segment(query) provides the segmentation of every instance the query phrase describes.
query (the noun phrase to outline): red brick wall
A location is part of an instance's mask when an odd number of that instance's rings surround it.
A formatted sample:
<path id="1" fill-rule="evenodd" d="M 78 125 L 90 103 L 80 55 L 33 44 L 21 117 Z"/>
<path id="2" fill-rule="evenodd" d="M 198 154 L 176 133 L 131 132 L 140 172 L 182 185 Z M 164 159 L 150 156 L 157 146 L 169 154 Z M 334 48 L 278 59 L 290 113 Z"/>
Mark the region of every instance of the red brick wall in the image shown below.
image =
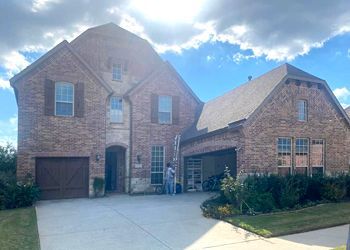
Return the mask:
<path id="1" fill-rule="evenodd" d="M 20 179 L 29 173 L 35 176 L 35 157 L 40 156 L 89 156 L 90 187 L 94 176 L 104 176 L 104 154 L 106 134 L 105 127 L 106 106 L 107 92 L 76 59 L 66 48 L 63 48 L 48 60 L 18 82 L 18 159 L 17 174 Z M 44 115 L 44 83 L 46 78 L 56 81 L 66 81 L 74 84 L 79 81 L 84 82 L 85 96 L 85 113 L 83 118 L 47 116 Z M 100 154 L 101 158 L 99 162 L 94 161 L 96 154 Z"/>
<path id="2" fill-rule="evenodd" d="M 249 172 L 260 171 L 277 172 L 277 138 L 281 137 L 304 138 L 325 140 L 325 168 L 327 173 L 331 173 L 339 171 L 348 171 L 349 167 L 350 144 L 349 141 L 349 128 L 324 87 L 320 91 L 315 83 L 310 89 L 305 82 L 298 86 L 292 81 L 289 85 L 283 84 L 276 91 L 272 97 L 246 126 L 243 132 L 245 136 L 244 160 L 241 165 Z M 308 108 L 308 118 L 307 122 L 298 121 L 297 100 L 307 100 Z M 295 153 L 295 144 L 293 151 Z"/>
<path id="3" fill-rule="evenodd" d="M 247 172 L 277 172 L 277 137 L 283 137 L 321 139 L 325 139 L 325 169 L 328 174 L 349 170 L 350 152 L 350 132 L 348 126 L 323 86 L 321 90 L 314 84 L 310 89 L 304 82 L 299 87 L 293 82 L 288 85 L 283 84 L 277 88 L 272 98 L 266 102 L 260 110 L 249 119 L 241 130 L 221 133 L 216 135 L 194 140 L 189 143 L 183 144 L 181 148 L 182 157 L 220 150 L 226 148 L 235 147 L 239 148 L 237 155 L 237 171 L 243 170 Z M 303 122 L 298 121 L 298 114 L 296 102 L 300 99 L 306 100 L 308 104 L 308 122 Z M 295 153 L 295 144 L 293 150 Z"/>
<path id="4" fill-rule="evenodd" d="M 176 134 L 181 132 L 194 122 L 195 111 L 198 104 L 195 100 L 185 88 L 177 77 L 165 66 L 164 70 L 158 75 L 154 77 L 144 84 L 131 95 L 130 99 L 132 103 L 132 145 L 131 156 L 132 154 L 131 165 L 132 169 L 131 176 L 132 180 L 131 185 L 132 192 L 142 191 L 150 186 L 151 164 L 151 149 L 152 145 L 164 145 L 166 155 L 165 162 L 172 160 L 174 138 Z M 180 116 L 178 125 L 171 125 L 151 123 L 151 94 L 175 96 L 179 96 L 180 100 Z M 137 163 L 137 155 L 141 155 L 141 160 L 142 168 L 135 168 L 135 163 Z"/>

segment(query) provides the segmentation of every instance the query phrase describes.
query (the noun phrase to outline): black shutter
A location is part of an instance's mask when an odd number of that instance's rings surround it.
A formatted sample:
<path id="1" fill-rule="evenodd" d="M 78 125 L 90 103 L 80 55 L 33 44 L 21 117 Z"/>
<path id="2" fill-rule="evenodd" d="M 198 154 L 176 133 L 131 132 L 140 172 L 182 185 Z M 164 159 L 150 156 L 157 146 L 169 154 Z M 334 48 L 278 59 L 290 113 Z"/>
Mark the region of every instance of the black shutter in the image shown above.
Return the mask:
<path id="1" fill-rule="evenodd" d="M 179 110 L 180 100 L 179 96 L 173 96 L 172 99 L 172 124 L 178 125 L 179 123 Z"/>
<path id="2" fill-rule="evenodd" d="M 47 116 L 53 116 L 55 113 L 55 85 L 54 81 L 47 79 L 46 79 L 44 83 L 44 92 L 45 98 L 44 96 L 45 101 L 44 106 L 45 104 L 44 110 L 44 114 Z"/>
<path id="3" fill-rule="evenodd" d="M 79 83 L 75 84 L 74 95 L 74 113 L 76 117 L 84 117 L 84 83 L 82 82 L 77 82 Z"/>
<path id="4" fill-rule="evenodd" d="M 154 94 L 152 94 L 151 97 L 151 122 L 154 123 L 158 123 L 158 96 Z"/>

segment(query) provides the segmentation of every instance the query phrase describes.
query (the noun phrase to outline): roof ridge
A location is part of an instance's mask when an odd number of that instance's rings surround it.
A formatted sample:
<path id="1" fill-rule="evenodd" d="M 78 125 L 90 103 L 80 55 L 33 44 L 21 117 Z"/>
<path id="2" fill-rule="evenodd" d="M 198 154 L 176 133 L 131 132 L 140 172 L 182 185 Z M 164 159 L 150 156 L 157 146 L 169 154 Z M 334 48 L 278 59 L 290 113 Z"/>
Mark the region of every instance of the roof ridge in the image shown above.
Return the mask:
<path id="1" fill-rule="evenodd" d="M 285 63 L 281 65 L 272 69 L 265 73 L 257 77 L 247 81 L 241 84 L 240 84 L 232 89 L 229 90 L 221 95 L 218 96 L 205 102 L 205 104 L 208 103 L 212 102 L 231 93 L 248 85 L 254 83 L 264 77 L 265 77 L 271 73 L 280 69 L 284 67 L 285 67 L 286 63 Z M 287 70 L 285 69 L 286 70 L 285 75 L 287 74 Z"/>

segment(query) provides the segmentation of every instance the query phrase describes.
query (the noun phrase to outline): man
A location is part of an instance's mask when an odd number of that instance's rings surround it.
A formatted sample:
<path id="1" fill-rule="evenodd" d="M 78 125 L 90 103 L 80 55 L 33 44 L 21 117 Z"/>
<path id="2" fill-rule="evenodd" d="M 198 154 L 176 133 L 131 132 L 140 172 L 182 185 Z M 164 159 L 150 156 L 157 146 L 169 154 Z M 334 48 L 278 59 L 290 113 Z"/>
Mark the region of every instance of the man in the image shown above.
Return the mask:
<path id="1" fill-rule="evenodd" d="M 175 171 L 173 166 L 169 161 L 167 164 L 166 181 L 166 188 L 167 194 L 172 195 L 174 195 L 174 185 Z"/>

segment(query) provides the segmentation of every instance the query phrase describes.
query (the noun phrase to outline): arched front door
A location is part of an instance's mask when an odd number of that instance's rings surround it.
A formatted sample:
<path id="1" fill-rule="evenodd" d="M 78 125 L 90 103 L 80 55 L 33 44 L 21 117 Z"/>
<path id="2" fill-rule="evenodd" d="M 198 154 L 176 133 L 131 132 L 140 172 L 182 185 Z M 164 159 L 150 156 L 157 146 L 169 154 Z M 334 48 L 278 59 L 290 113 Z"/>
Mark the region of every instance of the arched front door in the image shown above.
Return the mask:
<path id="1" fill-rule="evenodd" d="M 113 192 L 124 192 L 125 190 L 125 159 L 126 159 L 125 155 L 126 151 L 124 147 L 120 146 L 111 146 L 106 149 L 106 153 L 105 172 L 105 179 L 106 191 Z"/>

